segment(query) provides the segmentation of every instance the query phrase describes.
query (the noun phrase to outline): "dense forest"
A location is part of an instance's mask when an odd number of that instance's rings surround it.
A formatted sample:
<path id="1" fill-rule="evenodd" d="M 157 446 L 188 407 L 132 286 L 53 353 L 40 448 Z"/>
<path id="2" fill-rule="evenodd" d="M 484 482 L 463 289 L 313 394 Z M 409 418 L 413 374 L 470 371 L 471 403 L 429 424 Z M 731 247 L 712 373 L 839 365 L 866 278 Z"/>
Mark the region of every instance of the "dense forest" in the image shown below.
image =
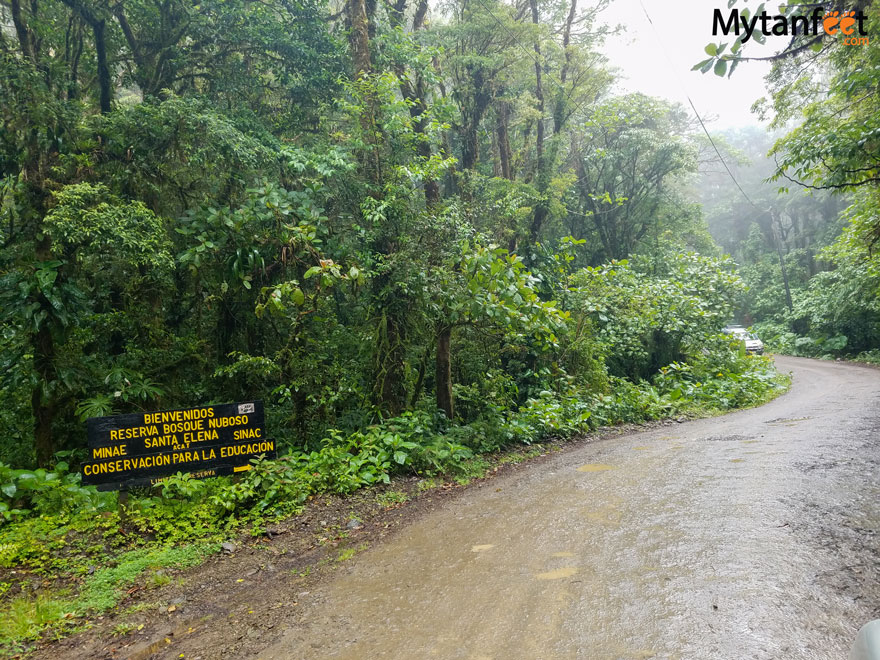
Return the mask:
<path id="1" fill-rule="evenodd" d="M 769 359 L 750 355 L 719 332 L 729 321 L 754 322 L 774 349 L 810 355 L 854 355 L 880 347 L 880 261 L 876 254 L 880 168 L 880 46 L 845 47 L 829 35 L 795 37 L 776 58 L 761 111 L 774 118 L 775 138 L 760 130 L 708 137 L 688 110 L 660 98 L 614 94 L 615 74 L 599 51 L 614 26 L 603 24 L 601 8 L 571 0 L 498 1 L 244 0 L 0 0 L 0 517 L 8 522 L 0 548 L 0 566 L 51 566 L 55 556 L 40 539 L 62 525 L 86 534 L 95 509 L 116 517 L 115 496 L 80 486 L 77 465 L 85 458 L 86 418 L 261 398 L 282 456 L 259 464 L 241 480 L 194 481 L 182 474 L 134 497 L 126 520 L 152 540 L 190 539 L 246 519 L 294 512 L 314 492 L 349 492 L 405 472 L 426 475 L 478 469 L 481 454 L 607 425 L 760 404 L 783 387 Z M 729 49 L 711 43 L 697 69 L 730 75 L 746 49 L 739 40 Z M 880 24 L 875 7 L 868 6 L 870 30 Z"/>
<path id="2" fill-rule="evenodd" d="M 778 169 L 771 150 L 784 148 L 785 134 L 772 135 L 756 129 L 719 135 L 719 142 L 729 149 L 728 159 L 747 197 L 729 183 L 728 173 L 710 166 L 703 171 L 702 201 L 710 231 L 725 252 L 731 254 L 748 289 L 737 309 L 738 318 L 753 328 L 775 351 L 810 357 L 847 357 L 876 362 L 880 343 L 880 311 L 877 294 L 880 283 L 873 251 L 877 231 L 863 221 L 865 191 L 854 194 L 858 186 L 843 192 L 827 186 L 805 187 L 788 182 L 780 188 Z M 860 222 L 849 223 L 858 214 Z"/>
<path id="3" fill-rule="evenodd" d="M 331 427 L 347 433 L 412 410 L 472 423 L 578 388 L 609 394 L 608 376 L 646 380 L 724 324 L 740 285 L 731 263 L 720 258 L 690 192 L 700 152 L 693 124 L 681 107 L 639 95 L 611 97 L 612 77 L 595 48 L 606 29 L 592 20 L 594 7 L 451 3 L 428 16 L 429 5 L 346 5 L 338 15 L 319 4 L 148 4 L 105 8 L 83 4 L 9 5 L 12 31 L 4 32 L 3 254 L 4 363 L 3 459 L 11 464 L 49 466 L 57 452 L 82 448 L 86 417 L 220 400 L 263 398 L 270 402 L 272 432 L 290 447 L 313 447 Z"/>

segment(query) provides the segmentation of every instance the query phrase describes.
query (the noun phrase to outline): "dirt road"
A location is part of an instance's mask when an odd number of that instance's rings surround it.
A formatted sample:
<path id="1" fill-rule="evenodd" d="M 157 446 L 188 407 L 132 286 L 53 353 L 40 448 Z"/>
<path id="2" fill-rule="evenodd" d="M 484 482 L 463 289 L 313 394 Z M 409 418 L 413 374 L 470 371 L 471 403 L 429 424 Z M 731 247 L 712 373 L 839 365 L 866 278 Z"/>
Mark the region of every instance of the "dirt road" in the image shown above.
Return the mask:
<path id="1" fill-rule="evenodd" d="M 843 659 L 860 624 L 880 616 L 880 371 L 844 364 L 779 357 L 779 369 L 794 372 L 791 392 L 761 408 L 602 441 L 558 456 L 534 469 L 492 482 L 493 486 L 461 499 L 411 525 L 391 541 L 360 554 L 318 591 L 299 595 L 300 620 L 268 648 L 251 647 L 260 660 L 328 658 L 555 659 L 605 660 L 647 658 L 710 660 L 781 659 Z"/>

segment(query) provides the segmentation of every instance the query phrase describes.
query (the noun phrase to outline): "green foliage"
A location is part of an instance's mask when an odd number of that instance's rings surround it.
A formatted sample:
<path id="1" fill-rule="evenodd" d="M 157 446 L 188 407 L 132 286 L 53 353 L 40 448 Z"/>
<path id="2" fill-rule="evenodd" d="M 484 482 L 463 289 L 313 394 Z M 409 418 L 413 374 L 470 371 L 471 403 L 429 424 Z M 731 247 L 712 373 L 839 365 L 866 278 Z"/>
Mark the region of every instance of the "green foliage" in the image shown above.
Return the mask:
<path id="1" fill-rule="evenodd" d="M 396 505 L 406 502 L 409 498 L 407 494 L 401 491 L 389 490 L 377 494 L 376 500 L 381 506 L 389 508 L 393 507 Z"/>
<path id="2" fill-rule="evenodd" d="M 756 264 L 743 271 L 754 287 L 761 287 L 761 293 L 754 296 L 755 329 L 773 351 L 809 357 L 843 357 L 874 349 L 880 342 L 880 271 L 877 266 L 877 260 L 865 246 L 870 243 L 874 211 L 863 206 L 869 193 L 859 193 L 857 201 L 846 212 L 851 221 L 836 241 L 818 254 L 832 269 L 798 277 L 797 264 L 798 253 L 794 250 L 785 258 L 790 275 L 793 306 L 789 311 L 780 300 L 779 272 Z"/>
<path id="3" fill-rule="evenodd" d="M 685 109 L 639 93 L 609 100 L 595 107 L 573 138 L 578 149 L 574 153 L 576 178 L 570 194 L 577 206 L 565 223 L 572 235 L 580 239 L 592 238 L 590 243 L 602 247 L 592 255 L 592 264 L 615 259 L 625 259 L 637 252 L 651 250 L 663 236 L 674 237 L 678 248 L 695 249 L 695 237 L 702 232 L 701 219 L 683 195 L 683 185 L 696 167 L 696 144 L 687 133 Z"/>
<path id="4" fill-rule="evenodd" d="M 55 194 L 52 209 L 44 221 L 44 229 L 53 240 L 58 253 L 79 260 L 87 259 L 100 261 L 100 270 L 110 276 L 112 267 L 107 260 L 112 260 L 135 271 L 141 267 L 149 268 L 158 275 L 171 268 L 170 243 L 167 239 L 162 222 L 142 202 L 125 202 L 110 194 L 105 186 L 82 183 L 68 186 Z M 87 255 L 81 250 L 88 247 Z M 113 275 L 125 275 L 117 271 Z"/>
<path id="5" fill-rule="evenodd" d="M 438 307 L 443 322 L 453 326 L 470 323 L 486 328 L 496 328 L 505 333 L 505 338 L 512 343 L 521 343 L 529 338 L 548 350 L 558 343 L 557 334 L 564 328 L 568 313 L 558 309 L 555 302 L 542 300 L 538 291 L 539 280 L 528 271 L 523 258 L 496 246 L 485 246 L 464 242 L 441 285 L 441 302 Z"/>
<path id="6" fill-rule="evenodd" d="M 75 511 L 106 509 L 110 496 L 80 485 L 81 476 L 75 472 L 69 472 L 68 463 L 58 462 L 53 470 L 39 469 L 34 470 L 14 469 L 0 462 L 0 515 L 7 521 L 29 515 L 62 514 Z"/>
<path id="7" fill-rule="evenodd" d="M 876 88 L 880 69 L 880 48 L 875 41 L 820 31 L 817 35 L 795 35 L 773 58 L 773 69 L 767 80 L 772 101 L 757 104 L 765 115 L 775 111 L 774 127 L 787 129 L 778 134 L 766 160 L 751 169 L 756 175 L 760 169 L 764 183 L 745 181 L 751 204 L 728 203 L 717 207 L 715 227 L 738 225 L 739 241 L 726 241 L 744 267 L 742 273 L 751 288 L 741 307 L 741 317 L 752 322 L 774 350 L 814 357 L 848 356 L 875 349 L 879 343 L 876 243 L 880 233 L 880 217 L 877 212 L 879 124 Z M 870 35 L 880 25 L 877 7 L 840 2 L 824 6 L 824 11 L 842 14 L 853 9 L 865 17 L 865 31 Z M 707 72 L 718 58 L 727 58 L 734 65 L 743 60 L 742 36 L 725 56 L 713 45 L 705 50 L 711 57 L 695 67 Z M 804 5 L 791 1 L 782 5 L 779 12 L 788 17 L 805 12 Z M 841 214 L 842 204 L 831 195 L 851 205 Z M 743 231 L 753 222 L 747 240 Z M 771 190 L 771 181 L 783 187 Z"/>
<path id="8" fill-rule="evenodd" d="M 124 589 L 130 586 L 145 570 L 166 568 L 183 569 L 200 563 L 205 556 L 216 550 L 216 546 L 206 545 L 185 545 L 180 547 L 170 547 L 159 550 L 141 549 L 124 553 L 117 558 L 114 566 L 99 569 L 87 579 L 84 586 L 74 604 L 80 612 L 101 612 L 113 607 L 119 599 Z"/>
<path id="9" fill-rule="evenodd" d="M 12 652 L 19 652 L 25 650 L 22 642 L 37 638 L 45 627 L 59 622 L 69 611 L 70 603 L 64 600 L 54 599 L 41 593 L 32 598 L 22 596 L 14 599 L 2 609 L 3 616 L 0 620 L 0 649 Z"/>
<path id="10" fill-rule="evenodd" d="M 757 405 L 766 401 L 768 397 L 785 386 L 786 380 L 776 372 L 770 358 L 747 354 L 742 348 L 730 345 L 727 338 L 718 338 L 714 343 L 714 350 L 689 364 L 673 363 L 663 369 L 654 379 L 653 383 L 660 395 L 673 401 L 675 405 L 694 405 L 721 411 Z"/>
<path id="11" fill-rule="evenodd" d="M 733 272 L 733 263 L 728 259 L 715 259 L 690 253 L 673 255 L 665 265 L 665 278 L 646 275 L 645 268 L 655 264 L 639 262 L 632 265 L 626 260 L 594 268 L 587 268 L 575 274 L 569 302 L 576 316 L 588 321 L 594 328 L 611 373 L 637 380 L 648 378 L 660 368 L 702 348 L 706 338 L 719 330 L 726 323 L 743 288 L 742 280 Z"/>

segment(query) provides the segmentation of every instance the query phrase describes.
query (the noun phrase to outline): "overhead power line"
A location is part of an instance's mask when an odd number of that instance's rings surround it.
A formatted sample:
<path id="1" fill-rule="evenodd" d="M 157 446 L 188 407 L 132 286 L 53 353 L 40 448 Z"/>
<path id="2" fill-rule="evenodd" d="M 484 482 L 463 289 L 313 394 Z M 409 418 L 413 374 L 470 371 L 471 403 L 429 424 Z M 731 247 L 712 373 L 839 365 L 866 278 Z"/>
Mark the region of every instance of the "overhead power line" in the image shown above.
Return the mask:
<path id="1" fill-rule="evenodd" d="M 747 202 L 759 212 L 765 213 L 770 209 L 761 209 L 748 195 L 739 183 L 725 160 L 707 128 L 693 101 L 687 91 L 667 52 L 656 28 L 642 0 L 638 1 L 653 31 L 661 51 L 666 59 L 683 93 L 687 99 L 701 127 L 728 175 Z M 537 65 L 542 66 L 535 56 L 519 42 L 517 37 L 495 14 L 486 4 L 483 0 L 477 0 L 487 14 L 509 35 L 520 50 Z M 575 108 L 578 112 L 583 109 L 582 104 L 576 103 L 569 93 L 554 78 L 548 77 L 570 101 L 575 104 Z"/>
<path id="2" fill-rule="evenodd" d="M 762 209 L 752 200 L 739 183 L 722 155 L 706 126 L 693 101 L 687 91 L 673 63 L 666 50 L 658 31 L 645 6 L 643 0 L 638 1 L 649 23 L 661 50 L 683 93 L 687 99 L 701 127 L 727 173 L 741 194 L 748 202 L 752 206 L 758 211 L 765 214 L 769 209 Z"/>

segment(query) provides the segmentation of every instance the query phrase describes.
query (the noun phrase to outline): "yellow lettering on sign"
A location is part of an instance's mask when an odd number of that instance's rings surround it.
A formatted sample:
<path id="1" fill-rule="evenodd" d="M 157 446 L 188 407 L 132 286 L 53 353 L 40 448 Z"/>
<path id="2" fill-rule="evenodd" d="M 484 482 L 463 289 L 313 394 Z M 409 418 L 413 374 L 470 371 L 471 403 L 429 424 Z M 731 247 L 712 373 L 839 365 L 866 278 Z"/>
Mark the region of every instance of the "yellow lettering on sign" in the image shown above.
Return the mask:
<path id="1" fill-rule="evenodd" d="M 123 456 L 127 455 L 127 445 L 124 444 L 120 445 L 93 448 L 93 459 L 102 458 L 107 458 L 117 456 Z"/>
<path id="2" fill-rule="evenodd" d="M 220 458 L 226 458 L 249 454 L 266 453 L 274 450 L 274 441 L 269 440 L 258 443 L 220 447 Z"/>
<path id="3" fill-rule="evenodd" d="M 182 432 L 197 432 L 203 430 L 203 420 L 199 419 L 199 420 L 163 424 L 163 433 L 168 434 Z"/>
<path id="4" fill-rule="evenodd" d="M 261 438 L 261 429 L 257 428 L 247 429 L 239 429 L 235 430 L 233 436 L 235 440 L 240 440 L 254 438 Z"/>
<path id="5" fill-rule="evenodd" d="M 156 426 L 152 425 L 110 430 L 109 435 L 111 440 L 120 440 L 133 439 L 155 435 L 159 432 Z"/>
<path id="6" fill-rule="evenodd" d="M 206 430 L 198 433 L 195 439 L 196 442 L 202 442 L 211 440 L 215 440 L 219 438 L 219 436 L 216 430 Z"/>
<path id="7" fill-rule="evenodd" d="M 144 441 L 145 448 L 157 448 L 170 446 L 177 443 L 177 439 L 176 435 L 172 434 L 153 438 L 149 438 Z"/>
<path id="8" fill-rule="evenodd" d="M 238 416 L 221 417 L 207 420 L 209 428 L 226 428 L 232 426 L 242 426 L 248 424 L 248 415 L 236 415 Z"/>
<path id="9" fill-rule="evenodd" d="M 214 412 L 213 408 L 196 408 L 198 409 L 157 412 L 144 414 L 144 424 L 159 424 L 197 420 L 214 417 Z"/>

